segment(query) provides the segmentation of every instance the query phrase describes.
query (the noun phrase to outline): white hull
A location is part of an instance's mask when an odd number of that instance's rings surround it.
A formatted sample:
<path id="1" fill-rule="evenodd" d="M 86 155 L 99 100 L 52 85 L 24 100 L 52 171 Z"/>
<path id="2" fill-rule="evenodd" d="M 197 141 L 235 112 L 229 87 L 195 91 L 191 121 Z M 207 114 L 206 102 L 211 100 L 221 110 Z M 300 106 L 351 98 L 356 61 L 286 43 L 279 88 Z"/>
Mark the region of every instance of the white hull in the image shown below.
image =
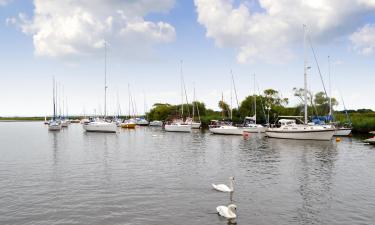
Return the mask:
<path id="1" fill-rule="evenodd" d="M 165 125 L 165 131 L 172 132 L 191 132 L 191 125 L 186 125 L 176 124 L 173 124 L 169 125 Z"/>
<path id="2" fill-rule="evenodd" d="M 62 127 L 68 127 L 69 123 L 68 121 L 62 121 L 61 123 Z"/>
<path id="3" fill-rule="evenodd" d="M 86 132 L 98 132 L 113 133 L 117 132 L 117 127 L 115 123 L 99 122 L 90 122 L 92 123 L 84 124 L 83 123 L 83 127 Z"/>
<path id="4" fill-rule="evenodd" d="M 140 126 L 148 126 L 149 124 L 149 122 L 147 121 L 137 121 L 136 124 Z"/>
<path id="5" fill-rule="evenodd" d="M 250 133 L 264 133 L 266 131 L 266 127 L 260 126 L 256 127 L 245 127 L 241 128 L 243 129 L 243 131 Z"/>
<path id="6" fill-rule="evenodd" d="M 370 144 L 375 144 L 375 137 L 374 137 L 372 138 L 370 138 L 363 141 Z"/>
<path id="7" fill-rule="evenodd" d="M 164 124 L 163 123 L 162 121 L 151 121 L 149 125 L 150 126 L 155 126 L 160 127 Z"/>
<path id="8" fill-rule="evenodd" d="M 192 122 L 191 125 L 192 129 L 200 129 L 201 125 L 201 123 L 196 122 Z"/>
<path id="9" fill-rule="evenodd" d="M 62 125 L 60 124 L 56 124 L 50 123 L 50 125 L 48 127 L 49 131 L 60 131 L 62 129 Z"/>
<path id="10" fill-rule="evenodd" d="M 351 129 L 349 128 L 337 128 L 335 131 L 334 136 L 349 136 L 351 133 Z"/>
<path id="11" fill-rule="evenodd" d="M 270 128 L 266 130 L 266 135 L 271 138 L 291 139 L 304 140 L 331 140 L 333 136 L 334 132 L 335 131 L 331 129 L 323 130 L 312 130 L 302 131 L 304 130 L 296 131 L 285 131 L 281 130 L 278 128 Z"/>
<path id="12" fill-rule="evenodd" d="M 244 130 L 240 128 L 232 126 L 222 126 L 218 127 L 213 127 L 209 129 L 211 133 L 215 134 L 230 135 L 242 135 Z"/>

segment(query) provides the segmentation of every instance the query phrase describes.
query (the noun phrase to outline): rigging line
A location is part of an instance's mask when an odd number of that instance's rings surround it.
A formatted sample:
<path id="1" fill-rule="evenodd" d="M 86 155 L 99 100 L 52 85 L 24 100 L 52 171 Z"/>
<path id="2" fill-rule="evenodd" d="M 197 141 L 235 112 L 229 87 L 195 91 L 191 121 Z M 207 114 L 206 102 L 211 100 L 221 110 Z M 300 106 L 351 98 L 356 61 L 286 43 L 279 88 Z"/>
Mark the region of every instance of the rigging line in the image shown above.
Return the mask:
<path id="1" fill-rule="evenodd" d="M 322 74 L 320 68 L 317 58 L 315 51 L 312 44 L 311 38 L 308 34 L 307 37 L 308 35 L 308 40 L 313 54 L 315 62 L 317 66 L 320 77 L 324 91 L 325 95 L 328 96 L 326 88 L 324 82 Z M 331 96 L 328 97 L 331 98 Z"/>
<path id="2" fill-rule="evenodd" d="M 190 118 L 190 113 L 189 104 L 187 96 L 187 94 L 185 82 L 183 77 L 182 75 L 182 79 L 183 89 L 185 94 L 185 98 L 187 105 L 188 115 Z"/>
<path id="3" fill-rule="evenodd" d="M 236 87 L 234 80 L 234 77 L 231 69 L 231 74 L 232 78 L 233 86 L 235 94 L 237 106 L 237 109 L 239 109 L 239 103 L 237 94 Z"/>
<path id="4" fill-rule="evenodd" d="M 341 93 L 341 91 L 339 91 L 341 98 L 344 108 L 345 113 L 348 121 L 349 121 L 350 127 L 352 125 L 352 121 L 351 120 L 348 112 L 346 108 L 343 96 Z"/>
<path id="5" fill-rule="evenodd" d="M 266 120 L 267 120 L 266 117 L 267 119 L 266 114 L 263 102 L 262 98 L 260 98 L 261 102 L 261 107 L 262 105 L 261 109 L 262 108 L 263 115 L 265 119 Z M 256 82 L 257 87 L 259 95 L 261 96 L 260 90 L 258 82 Z"/>

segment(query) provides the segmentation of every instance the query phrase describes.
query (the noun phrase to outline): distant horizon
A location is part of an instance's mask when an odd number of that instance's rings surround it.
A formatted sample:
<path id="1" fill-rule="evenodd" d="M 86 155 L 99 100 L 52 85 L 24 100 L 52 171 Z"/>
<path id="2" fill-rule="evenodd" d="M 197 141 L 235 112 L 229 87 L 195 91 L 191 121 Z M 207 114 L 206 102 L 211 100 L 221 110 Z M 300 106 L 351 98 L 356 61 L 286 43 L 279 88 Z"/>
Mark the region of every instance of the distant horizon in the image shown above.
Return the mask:
<path id="1" fill-rule="evenodd" d="M 104 41 L 108 43 L 107 52 L 108 99 L 107 108 L 110 113 L 116 111 L 119 100 L 122 111 L 127 111 L 129 103 L 128 84 L 138 112 L 142 114 L 155 103 L 181 104 L 180 77 L 180 60 L 183 60 L 182 71 L 186 85 L 188 100 L 192 100 L 194 87 L 197 100 L 205 103 L 208 109 L 218 110 L 217 104 L 223 94 L 226 102 L 230 102 L 232 70 L 239 101 L 252 94 L 268 88 L 276 89 L 282 96 L 290 100 L 290 106 L 297 105 L 298 99 L 293 96 L 293 87 L 303 88 L 304 52 L 304 36 L 302 24 L 306 25 L 318 62 L 317 66 L 310 48 L 306 46 L 308 73 L 308 89 L 315 93 L 324 91 L 319 72 L 321 72 L 327 92 L 337 99 L 340 104 L 334 109 L 341 112 L 344 108 L 341 98 L 343 98 L 347 109 L 370 109 L 375 111 L 375 101 L 370 100 L 373 96 L 375 48 L 375 5 L 372 0 L 324 1 L 320 2 L 296 0 L 289 1 L 277 0 L 196 0 L 192 1 L 172 0 L 132 1 L 97 0 L 94 5 L 88 0 L 76 1 L 46 1 L 0 0 L 0 48 L 0 72 L 0 117 L 29 117 L 52 114 L 52 76 L 59 84 L 70 114 L 91 114 L 102 111 L 104 100 Z M 256 74 L 256 91 L 252 80 Z M 329 73 L 331 77 L 331 90 L 329 83 Z"/>

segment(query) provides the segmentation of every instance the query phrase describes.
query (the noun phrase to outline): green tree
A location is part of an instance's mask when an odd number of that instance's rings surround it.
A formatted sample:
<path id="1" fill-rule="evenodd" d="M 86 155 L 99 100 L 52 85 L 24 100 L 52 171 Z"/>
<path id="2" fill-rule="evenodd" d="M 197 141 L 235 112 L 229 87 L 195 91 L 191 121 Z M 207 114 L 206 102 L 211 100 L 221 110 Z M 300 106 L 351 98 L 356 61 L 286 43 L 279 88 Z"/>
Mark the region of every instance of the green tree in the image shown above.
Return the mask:
<path id="1" fill-rule="evenodd" d="M 220 100 L 218 104 L 218 106 L 221 110 L 223 112 L 223 116 L 225 117 L 228 116 L 229 118 L 230 114 L 230 109 L 229 105 L 225 102 L 221 100 Z"/>
<path id="2" fill-rule="evenodd" d="M 163 121 L 167 119 L 168 117 L 172 115 L 176 115 L 177 111 L 177 107 L 175 106 L 170 105 L 170 104 L 157 103 L 153 105 L 153 107 L 147 115 L 150 120 L 159 120 Z"/>

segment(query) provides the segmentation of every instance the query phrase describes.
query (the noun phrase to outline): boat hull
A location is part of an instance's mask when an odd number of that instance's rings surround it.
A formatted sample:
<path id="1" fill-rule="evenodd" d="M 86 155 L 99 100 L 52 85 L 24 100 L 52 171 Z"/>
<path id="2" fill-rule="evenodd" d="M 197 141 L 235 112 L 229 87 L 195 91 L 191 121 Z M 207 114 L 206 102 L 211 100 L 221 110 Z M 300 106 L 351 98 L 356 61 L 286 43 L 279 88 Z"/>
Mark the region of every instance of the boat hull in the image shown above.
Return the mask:
<path id="1" fill-rule="evenodd" d="M 137 125 L 142 126 L 147 126 L 150 124 L 147 122 L 137 122 Z"/>
<path id="2" fill-rule="evenodd" d="M 120 125 L 122 129 L 123 128 L 130 129 L 134 129 L 136 126 L 136 124 L 131 124 L 133 123 L 126 124 L 124 123 Z"/>
<path id="3" fill-rule="evenodd" d="M 304 140 L 327 140 L 325 141 L 331 140 L 335 131 L 332 129 L 328 130 L 318 130 L 298 131 L 285 131 L 275 130 L 271 128 L 266 130 L 266 135 L 271 138 L 289 139 Z"/>
<path id="4" fill-rule="evenodd" d="M 163 124 L 163 122 L 161 121 L 154 121 L 150 122 L 149 126 L 157 127 L 161 127 Z"/>
<path id="5" fill-rule="evenodd" d="M 193 122 L 191 124 L 191 128 L 194 129 L 200 129 L 201 125 L 201 123 Z"/>
<path id="6" fill-rule="evenodd" d="M 375 145 L 375 137 L 371 138 L 365 140 L 363 141 L 369 144 Z"/>
<path id="7" fill-rule="evenodd" d="M 62 128 L 61 124 L 59 125 L 49 125 L 48 130 L 51 131 L 60 131 Z"/>
<path id="8" fill-rule="evenodd" d="M 83 125 L 83 129 L 87 132 L 93 132 L 110 133 L 115 133 L 117 132 L 117 128 L 116 124 L 112 123 L 88 123 L 90 124 L 85 124 Z"/>
<path id="9" fill-rule="evenodd" d="M 192 129 L 191 125 L 165 125 L 165 128 L 164 126 L 165 131 L 170 132 L 191 132 L 191 127 Z"/>
<path id="10" fill-rule="evenodd" d="M 213 127 L 208 130 L 213 134 L 230 135 L 243 135 L 244 130 L 240 128 L 236 127 L 225 127 L 221 126 L 223 127 Z"/>
<path id="11" fill-rule="evenodd" d="M 352 130 L 349 128 L 339 128 L 335 130 L 334 136 L 348 136 L 350 135 Z"/>
<path id="12" fill-rule="evenodd" d="M 246 127 L 242 128 L 243 130 L 244 131 L 248 133 L 265 133 L 266 129 L 266 127 Z"/>

